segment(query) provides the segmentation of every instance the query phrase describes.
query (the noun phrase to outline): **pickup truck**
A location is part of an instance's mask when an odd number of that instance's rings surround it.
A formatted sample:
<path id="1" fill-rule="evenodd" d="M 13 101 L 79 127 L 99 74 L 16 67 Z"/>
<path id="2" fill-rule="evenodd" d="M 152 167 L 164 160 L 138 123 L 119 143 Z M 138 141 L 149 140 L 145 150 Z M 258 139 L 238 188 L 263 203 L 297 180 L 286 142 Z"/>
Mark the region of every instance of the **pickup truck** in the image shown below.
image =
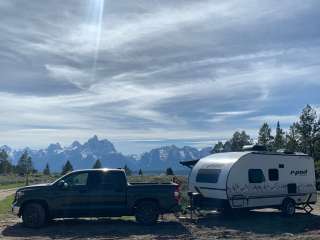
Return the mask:
<path id="1" fill-rule="evenodd" d="M 55 218 L 98 217 L 135 216 L 137 222 L 148 225 L 156 223 L 159 214 L 172 213 L 179 210 L 179 202 L 180 194 L 178 185 L 174 183 L 128 183 L 125 172 L 120 169 L 90 169 L 74 171 L 65 175 L 52 183 L 48 184 L 35 185 L 19 188 L 16 192 L 12 208 L 12 212 L 19 217 L 22 217 L 23 223 L 26 227 L 38 228 L 45 225 L 50 220 Z"/>

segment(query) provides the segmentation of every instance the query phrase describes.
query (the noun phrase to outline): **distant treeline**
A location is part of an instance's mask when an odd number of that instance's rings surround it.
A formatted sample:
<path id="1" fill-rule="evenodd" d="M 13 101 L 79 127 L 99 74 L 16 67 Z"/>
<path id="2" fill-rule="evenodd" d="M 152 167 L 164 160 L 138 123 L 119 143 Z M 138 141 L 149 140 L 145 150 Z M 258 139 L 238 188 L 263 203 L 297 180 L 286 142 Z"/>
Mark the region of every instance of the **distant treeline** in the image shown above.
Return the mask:
<path id="1" fill-rule="evenodd" d="M 281 127 L 278 120 L 274 135 L 272 134 L 272 130 L 267 122 L 263 123 L 260 129 L 259 129 L 257 142 L 262 145 L 265 145 L 269 151 L 276 151 L 280 149 L 285 149 L 292 152 L 303 152 L 313 157 L 316 161 L 316 172 L 317 178 L 320 178 L 320 119 L 315 109 L 308 104 L 302 111 L 297 121 L 292 124 L 286 132 Z M 16 165 L 12 164 L 6 151 L 1 149 L 0 154 L 0 174 L 18 174 L 24 176 L 28 176 L 28 174 L 38 172 L 33 166 L 32 160 L 27 151 L 23 152 Z M 236 131 L 233 135 L 231 139 L 225 142 L 219 142 L 213 146 L 212 152 L 220 152 L 241 151 L 243 146 L 252 144 L 255 141 L 244 131 Z M 73 170 L 73 167 L 69 161 L 67 161 L 61 170 L 61 174 L 64 174 Z M 103 167 L 100 160 L 98 158 L 92 167 L 93 168 L 99 168 Z M 47 163 L 46 166 L 43 170 L 43 174 L 50 175 L 50 168 Z M 163 172 L 168 175 L 173 175 L 173 170 L 170 167 Z M 123 166 L 128 176 L 133 172 L 126 166 Z M 138 173 L 140 175 L 144 175 L 141 168 Z"/>
<path id="2" fill-rule="evenodd" d="M 317 115 L 317 111 L 308 104 L 302 111 L 297 121 L 292 124 L 286 132 L 281 127 L 278 120 L 274 135 L 272 134 L 272 130 L 267 122 L 263 123 L 258 133 L 257 143 L 266 146 L 269 151 L 276 151 L 281 149 L 285 149 L 291 152 L 300 152 L 305 153 L 311 156 L 316 160 L 320 160 L 320 119 Z M 244 131 L 236 131 L 233 135 L 231 139 L 223 143 L 219 141 L 213 148 L 213 152 L 220 152 L 241 151 L 244 145 L 249 145 L 254 143 L 253 139 Z"/>
<path id="3" fill-rule="evenodd" d="M 307 105 L 302 111 L 297 121 L 292 124 L 286 132 L 281 127 L 278 120 L 274 135 L 272 134 L 272 130 L 267 122 L 263 123 L 258 133 L 257 143 L 266 146 L 269 151 L 277 151 L 281 149 L 284 149 L 290 152 L 301 152 L 311 156 L 315 159 L 316 177 L 320 181 L 320 116 L 318 116 L 316 110 L 309 105 Z M 238 132 L 238 131 L 233 134 L 231 139 L 223 143 L 219 141 L 213 148 L 213 152 L 219 152 L 240 151 L 244 145 L 248 145 L 254 142 L 252 138 L 244 131 Z"/>

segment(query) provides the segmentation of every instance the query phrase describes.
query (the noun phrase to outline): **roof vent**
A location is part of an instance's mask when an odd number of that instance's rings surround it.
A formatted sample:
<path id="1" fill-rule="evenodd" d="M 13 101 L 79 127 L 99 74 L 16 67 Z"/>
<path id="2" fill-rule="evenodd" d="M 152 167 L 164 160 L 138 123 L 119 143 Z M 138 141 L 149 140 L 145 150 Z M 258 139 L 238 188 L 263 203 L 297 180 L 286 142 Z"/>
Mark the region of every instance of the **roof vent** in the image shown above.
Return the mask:
<path id="1" fill-rule="evenodd" d="M 280 149 L 276 151 L 277 153 L 288 154 L 294 154 L 296 153 L 287 149 Z"/>
<path id="2" fill-rule="evenodd" d="M 267 150 L 266 146 L 257 144 L 253 145 L 246 145 L 242 147 L 242 150 L 245 151 L 267 151 Z"/>

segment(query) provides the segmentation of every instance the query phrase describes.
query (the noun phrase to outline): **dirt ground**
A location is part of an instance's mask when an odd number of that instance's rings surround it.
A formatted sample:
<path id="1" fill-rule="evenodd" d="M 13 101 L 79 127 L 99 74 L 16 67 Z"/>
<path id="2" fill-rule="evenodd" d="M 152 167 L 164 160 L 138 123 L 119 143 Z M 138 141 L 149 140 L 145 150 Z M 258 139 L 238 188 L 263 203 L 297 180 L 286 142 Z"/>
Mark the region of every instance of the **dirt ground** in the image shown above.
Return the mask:
<path id="1" fill-rule="evenodd" d="M 308 215 L 300 211 L 292 218 L 283 218 L 278 211 L 274 210 L 252 211 L 246 214 L 238 215 L 230 217 L 224 217 L 216 212 L 208 213 L 194 222 L 184 219 L 177 220 L 174 216 L 170 215 L 165 216 L 159 223 L 153 226 L 141 226 L 137 224 L 132 220 L 112 219 L 75 219 L 55 220 L 46 227 L 41 229 L 27 229 L 22 226 L 21 220 L 9 215 L 7 219 L 0 221 L 0 239 L 9 240 L 34 239 L 140 239 L 155 239 L 159 240 L 166 239 L 271 239 L 320 239 L 320 205 L 319 203 L 312 215 Z"/>
<path id="2" fill-rule="evenodd" d="M 16 189 L 17 188 L 14 188 L 10 189 L 0 190 L 0 201 L 11 195 L 15 193 Z"/>

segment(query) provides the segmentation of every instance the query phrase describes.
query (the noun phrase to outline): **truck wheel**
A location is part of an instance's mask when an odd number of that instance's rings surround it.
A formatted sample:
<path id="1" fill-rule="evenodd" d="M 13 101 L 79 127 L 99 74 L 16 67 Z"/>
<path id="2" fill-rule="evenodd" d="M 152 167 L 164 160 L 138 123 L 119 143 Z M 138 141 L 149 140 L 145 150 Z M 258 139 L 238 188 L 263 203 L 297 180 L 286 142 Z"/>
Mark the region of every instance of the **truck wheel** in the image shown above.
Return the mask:
<path id="1" fill-rule="evenodd" d="M 38 228 L 44 226 L 46 222 L 46 212 L 43 206 L 37 203 L 30 203 L 23 207 L 22 212 L 22 216 L 23 224 L 27 227 L 34 228 Z"/>
<path id="2" fill-rule="evenodd" d="M 155 224 L 158 219 L 159 215 L 159 210 L 158 206 L 155 202 L 149 201 L 143 201 L 136 206 L 135 213 L 135 217 L 137 222 L 141 224 L 148 225 L 150 225 Z"/>
<path id="3" fill-rule="evenodd" d="M 295 205 L 295 201 L 291 199 L 288 198 L 284 200 L 282 206 L 281 210 L 282 210 L 283 215 L 286 216 L 290 217 L 294 215 L 295 213 L 296 208 Z"/>

